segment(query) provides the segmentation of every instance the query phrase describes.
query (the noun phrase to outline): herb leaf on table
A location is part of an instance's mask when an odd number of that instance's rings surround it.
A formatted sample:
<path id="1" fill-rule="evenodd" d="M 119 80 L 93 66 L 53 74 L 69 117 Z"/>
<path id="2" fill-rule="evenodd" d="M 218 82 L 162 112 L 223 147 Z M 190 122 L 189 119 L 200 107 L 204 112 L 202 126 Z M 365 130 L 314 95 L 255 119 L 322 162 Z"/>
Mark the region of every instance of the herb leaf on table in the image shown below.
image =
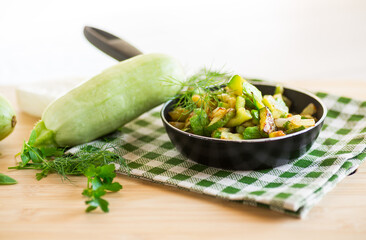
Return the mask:
<path id="1" fill-rule="evenodd" d="M 7 185 L 16 184 L 17 182 L 16 180 L 4 174 L 0 173 L 0 185 Z"/>

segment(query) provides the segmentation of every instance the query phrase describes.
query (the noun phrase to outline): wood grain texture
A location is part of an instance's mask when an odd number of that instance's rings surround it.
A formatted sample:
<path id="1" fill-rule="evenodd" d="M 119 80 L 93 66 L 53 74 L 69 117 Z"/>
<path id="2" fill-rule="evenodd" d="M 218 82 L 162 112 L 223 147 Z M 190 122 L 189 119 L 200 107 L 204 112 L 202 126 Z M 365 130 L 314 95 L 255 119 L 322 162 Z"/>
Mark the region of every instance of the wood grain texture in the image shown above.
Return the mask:
<path id="1" fill-rule="evenodd" d="M 7 138 L 0 142 L 0 171 L 18 180 L 18 185 L 0 186 L 0 239 L 132 239 L 247 239 L 251 238 L 264 239 L 366 239 L 366 164 L 360 167 L 357 173 L 345 179 L 316 206 L 312 209 L 307 218 L 300 220 L 267 210 L 234 203 L 124 176 L 118 176 L 117 179 L 125 188 L 120 192 L 107 195 L 106 199 L 110 202 L 110 213 L 104 214 L 98 211 L 90 214 L 85 213 L 84 197 L 80 194 L 86 183 L 86 179 L 82 177 L 72 177 L 72 183 L 64 182 L 56 175 L 52 175 L 38 182 L 35 178 L 35 170 L 7 170 L 9 166 L 15 165 L 14 155 L 20 151 L 23 140 L 28 138 L 31 129 L 38 119 L 22 113 L 18 112 L 18 123 L 14 132 Z M 291 83 L 291 85 L 311 90 L 319 90 L 360 99 L 366 99 L 366 82 L 335 83 L 331 85 L 313 81 L 311 82 Z M 14 87 L 0 87 L 0 92 L 9 98 L 15 107 Z"/>

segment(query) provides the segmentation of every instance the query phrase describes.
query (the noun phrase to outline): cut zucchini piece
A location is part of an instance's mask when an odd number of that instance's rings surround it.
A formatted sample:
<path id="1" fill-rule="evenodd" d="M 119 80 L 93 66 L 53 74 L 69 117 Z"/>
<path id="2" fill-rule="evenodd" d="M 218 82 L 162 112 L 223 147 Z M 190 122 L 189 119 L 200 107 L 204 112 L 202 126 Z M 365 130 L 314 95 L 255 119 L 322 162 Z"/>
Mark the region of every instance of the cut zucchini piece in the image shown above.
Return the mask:
<path id="1" fill-rule="evenodd" d="M 259 116 L 260 114 L 260 131 L 263 136 L 268 137 L 268 136 L 271 132 L 276 131 L 276 126 L 271 112 L 268 107 L 263 107 L 265 108 L 260 109 Z"/>
<path id="2" fill-rule="evenodd" d="M 235 118 L 234 116 L 225 126 L 228 127 L 234 127 L 240 125 L 245 122 L 251 119 L 252 119 L 252 117 L 249 110 L 247 110 L 244 108 L 239 108 L 236 112 Z"/>
<path id="3" fill-rule="evenodd" d="M 282 98 L 278 95 L 277 99 L 270 95 L 265 95 L 262 102 L 263 102 L 265 106 L 266 106 L 270 109 L 272 113 L 274 118 L 279 118 L 284 115 L 287 115 L 289 110 L 285 103 L 283 102 Z"/>
<path id="4" fill-rule="evenodd" d="M 255 106 L 253 102 L 249 97 L 245 96 L 244 97 L 245 101 L 245 105 L 247 108 L 254 109 L 258 109 L 256 105 Z"/>
<path id="5" fill-rule="evenodd" d="M 299 115 L 294 115 L 294 116 L 286 118 L 279 118 L 275 119 L 275 121 L 276 127 L 281 128 L 286 128 L 285 125 L 288 121 L 289 122 L 293 120 L 297 120 L 296 121 L 301 119 L 301 116 Z"/>
<path id="6" fill-rule="evenodd" d="M 251 112 L 253 124 L 257 125 L 258 123 L 259 125 L 259 114 L 258 110 L 253 110 L 255 109 L 251 110 Z"/>
<path id="7" fill-rule="evenodd" d="M 243 136 L 241 134 L 228 132 L 222 132 L 221 135 L 221 139 L 230 140 L 243 140 Z"/>
<path id="8" fill-rule="evenodd" d="M 236 101 L 236 115 L 224 126 L 229 127 L 234 127 L 240 125 L 246 121 L 250 120 L 252 117 L 249 111 L 244 108 L 245 104 L 245 100 L 243 97 L 239 96 L 237 96 Z"/>
<path id="9" fill-rule="evenodd" d="M 242 125 L 239 125 L 238 127 L 237 125 L 235 129 L 237 133 L 242 134 L 244 133 L 245 129 L 246 128 Z"/>
<path id="10" fill-rule="evenodd" d="M 187 118 L 188 117 L 190 112 L 186 109 L 182 107 L 178 106 L 172 111 L 168 112 L 169 116 L 170 116 L 172 121 L 177 121 L 184 122 Z"/>
<path id="11" fill-rule="evenodd" d="M 284 90 L 283 86 L 279 84 L 277 84 L 275 90 L 274 94 L 283 94 Z"/>
<path id="12" fill-rule="evenodd" d="M 302 126 L 306 128 L 311 127 L 315 125 L 315 120 L 313 119 L 301 119 L 301 116 L 299 115 L 295 115 L 289 118 L 280 118 L 275 120 L 276 126 L 281 126 L 281 124 L 282 124 L 282 127 L 279 127 L 288 131 L 302 127 Z M 283 121 L 287 121 L 283 124 L 281 123 L 283 123 Z"/>
<path id="13" fill-rule="evenodd" d="M 269 138 L 279 137 L 282 136 L 286 136 L 286 134 L 281 130 L 277 131 L 276 131 L 269 134 Z"/>
<path id="14" fill-rule="evenodd" d="M 206 132 L 211 133 L 216 130 L 216 129 L 221 128 L 226 125 L 228 121 L 234 117 L 235 113 L 234 109 L 230 109 L 226 110 L 225 108 L 225 112 L 224 116 L 217 116 L 217 117 L 212 119 L 212 120 L 206 128 Z"/>
<path id="15" fill-rule="evenodd" d="M 239 96 L 236 98 L 236 102 L 235 109 L 244 108 L 245 106 L 245 99 L 243 97 Z"/>
<path id="16" fill-rule="evenodd" d="M 185 122 L 176 122 L 170 121 L 172 122 L 169 122 L 172 126 L 181 130 L 185 128 Z"/>
<path id="17" fill-rule="evenodd" d="M 286 131 L 286 134 L 290 134 L 293 133 L 306 129 L 306 127 L 305 126 L 301 126 L 299 127 L 290 129 Z"/>
<path id="18" fill-rule="evenodd" d="M 262 135 L 261 134 L 258 126 L 255 126 L 251 127 L 247 127 L 244 132 L 243 135 L 244 139 L 257 139 L 262 138 Z"/>
<path id="19" fill-rule="evenodd" d="M 262 94 L 256 87 L 245 80 L 244 79 L 243 86 L 243 93 L 251 100 L 258 110 L 264 107 L 263 103 L 262 102 Z"/>
<path id="20" fill-rule="evenodd" d="M 230 132 L 230 129 L 228 128 L 219 128 L 217 129 L 210 135 L 214 138 L 219 138 L 220 140 L 221 136 L 221 133 L 224 132 Z"/>
<path id="21" fill-rule="evenodd" d="M 243 93 L 243 84 L 244 80 L 241 76 L 237 75 L 234 75 L 230 80 L 228 84 L 227 85 L 233 93 L 239 96 L 241 96 Z"/>
<path id="22" fill-rule="evenodd" d="M 311 116 L 315 114 L 316 112 L 316 106 L 312 103 L 311 103 L 307 105 L 300 114 L 301 115 L 309 115 Z"/>
<path id="23" fill-rule="evenodd" d="M 221 101 L 218 103 L 218 107 L 229 108 L 230 108 L 230 105 L 227 103 Z"/>

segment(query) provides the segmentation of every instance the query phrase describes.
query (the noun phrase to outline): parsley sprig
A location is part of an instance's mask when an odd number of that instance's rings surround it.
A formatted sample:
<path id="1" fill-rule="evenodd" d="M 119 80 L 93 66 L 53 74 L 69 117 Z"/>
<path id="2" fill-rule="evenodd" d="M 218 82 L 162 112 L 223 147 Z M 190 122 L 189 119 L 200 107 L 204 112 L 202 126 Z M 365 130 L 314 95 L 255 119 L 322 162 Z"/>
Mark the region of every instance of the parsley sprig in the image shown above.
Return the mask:
<path id="1" fill-rule="evenodd" d="M 117 182 L 113 182 L 113 180 L 116 176 L 115 169 L 115 164 L 111 164 L 102 166 L 99 167 L 91 166 L 83 173 L 88 179 L 87 184 L 87 188 L 83 190 L 83 195 L 90 199 L 85 202 L 88 206 L 85 212 L 89 212 L 94 210 L 99 206 L 103 212 L 109 212 L 108 202 L 101 197 L 105 195 L 107 191 L 116 192 L 122 189 L 122 185 Z"/>

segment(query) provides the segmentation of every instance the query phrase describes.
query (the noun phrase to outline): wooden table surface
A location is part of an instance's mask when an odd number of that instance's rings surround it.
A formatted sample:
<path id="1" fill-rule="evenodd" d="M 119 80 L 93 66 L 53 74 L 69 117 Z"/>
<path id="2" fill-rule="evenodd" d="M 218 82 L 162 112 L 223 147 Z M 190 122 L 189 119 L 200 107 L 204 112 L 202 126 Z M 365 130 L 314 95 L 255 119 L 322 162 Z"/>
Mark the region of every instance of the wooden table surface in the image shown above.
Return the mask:
<path id="1" fill-rule="evenodd" d="M 80 194 L 87 183 L 85 177 L 72 177 L 72 183 L 62 181 L 59 176 L 54 174 L 40 181 L 35 180 L 35 170 L 8 170 L 7 167 L 16 165 L 14 155 L 20 151 L 23 140 L 28 138 L 31 129 L 38 119 L 18 111 L 18 123 L 14 132 L 7 138 L 0 142 L 0 171 L 18 180 L 18 184 L 0 186 L 0 239 L 135 239 L 249 239 L 253 237 L 260 239 L 366 239 L 366 164 L 360 167 L 356 174 L 349 176 L 335 187 L 336 188 L 325 196 L 320 203 L 313 208 L 305 219 L 300 220 L 271 211 L 213 198 L 124 176 L 118 176 L 117 180 L 123 185 L 124 190 L 105 196 L 110 204 L 110 212 L 105 214 L 98 211 L 89 214 L 85 213 L 84 197 Z M 319 90 L 366 100 L 366 82 L 347 82 L 323 83 L 311 80 L 311 82 L 291 83 L 291 85 L 311 90 Z M 0 87 L 0 93 L 8 97 L 16 108 L 14 87 Z"/>

